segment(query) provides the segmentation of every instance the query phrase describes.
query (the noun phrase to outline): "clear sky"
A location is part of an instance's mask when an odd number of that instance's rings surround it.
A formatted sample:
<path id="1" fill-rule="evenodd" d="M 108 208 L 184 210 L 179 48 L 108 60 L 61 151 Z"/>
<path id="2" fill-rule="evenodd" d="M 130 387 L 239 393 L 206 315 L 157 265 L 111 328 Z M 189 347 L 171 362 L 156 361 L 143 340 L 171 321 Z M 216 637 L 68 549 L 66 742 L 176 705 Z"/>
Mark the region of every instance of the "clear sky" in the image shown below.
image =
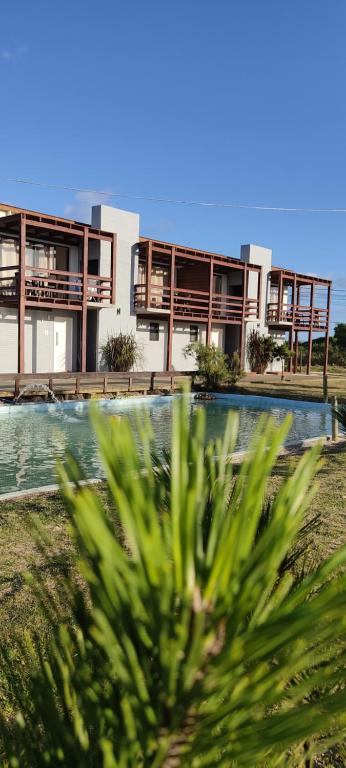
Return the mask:
<path id="1" fill-rule="evenodd" d="M 346 207 L 346 0 L 68 0 L 19 0 L 1 5 L 0 44 L 1 115 L 0 120 L 0 200 L 84 220 L 91 204 L 101 198 L 4 182 L 5 178 L 25 178 L 54 184 L 172 198 L 296 207 Z M 141 233 L 237 256 L 244 241 L 272 247 L 276 264 L 333 278 L 336 288 L 346 288 L 346 214 L 289 214 L 192 207 L 108 198 L 109 203 L 141 213 Z M 346 319 L 346 300 L 335 305 L 333 320 Z"/>

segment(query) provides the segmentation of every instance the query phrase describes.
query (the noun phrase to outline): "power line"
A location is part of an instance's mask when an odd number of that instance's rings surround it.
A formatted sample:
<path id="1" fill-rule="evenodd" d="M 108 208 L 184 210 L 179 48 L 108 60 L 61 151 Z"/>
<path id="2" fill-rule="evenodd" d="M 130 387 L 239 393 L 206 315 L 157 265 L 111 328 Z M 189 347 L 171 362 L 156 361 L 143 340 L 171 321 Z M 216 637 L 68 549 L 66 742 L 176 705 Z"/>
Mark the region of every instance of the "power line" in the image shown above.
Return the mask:
<path id="1" fill-rule="evenodd" d="M 346 213 L 346 208 L 329 208 L 268 206 L 257 204 L 226 202 L 212 202 L 197 200 L 167 198 L 154 196 L 140 195 L 133 193 L 117 192 L 113 192 L 88 188 L 81 188 L 72 186 L 52 184 L 25 179 L 3 178 L 0 180 L 5 183 L 11 183 L 35 186 L 43 188 L 50 189 L 103 196 L 107 198 L 119 198 L 169 204 L 207 207 L 251 210 L 265 212 L 292 213 Z"/>

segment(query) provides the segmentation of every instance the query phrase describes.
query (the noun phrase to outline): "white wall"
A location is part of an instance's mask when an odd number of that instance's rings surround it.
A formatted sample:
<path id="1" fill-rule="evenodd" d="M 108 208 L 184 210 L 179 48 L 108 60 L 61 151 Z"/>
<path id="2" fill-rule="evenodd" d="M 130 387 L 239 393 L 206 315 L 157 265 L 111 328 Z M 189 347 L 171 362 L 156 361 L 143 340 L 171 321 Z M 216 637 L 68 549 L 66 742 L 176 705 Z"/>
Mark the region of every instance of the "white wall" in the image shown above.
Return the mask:
<path id="1" fill-rule="evenodd" d="M 136 335 L 141 353 L 141 359 L 136 369 L 147 371 L 162 371 L 166 369 L 167 351 L 168 327 L 167 321 L 158 319 L 151 322 L 157 322 L 159 325 L 159 339 L 156 341 L 150 341 L 150 320 L 145 318 L 138 318 L 137 321 Z"/>
<path id="2" fill-rule="evenodd" d="M 261 266 L 261 297 L 259 311 L 259 319 L 246 322 L 244 338 L 244 369 L 249 371 L 249 366 L 246 354 L 246 348 L 248 337 L 253 329 L 262 334 L 268 335 L 269 331 L 266 321 L 267 304 L 269 299 L 269 276 L 272 266 L 272 250 L 264 247 L 252 244 L 241 245 L 241 259 L 246 262 L 255 264 Z M 251 298 L 257 298 L 257 291 L 256 274 L 253 272 L 249 272 L 249 279 L 248 296 Z"/>
<path id="3" fill-rule="evenodd" d="M 185 358 L 184 353 L 184 349 L 190 342 L 190 325 L 198 327 L 198 341 L 206 344 L 206 325 L 192 322 L 190 323 L 175 322 L 174 325 L 172 339 L 172 368 L 177 371 L 190 371 L 195 369 L 196 365 L 193 357 L 190 356 Z"/>
<path id="4" fill-rule="evenodd" d="M 50 312 L 38 310 L 26 311 L 25 320 L 24 347 L 24 367 L 25 373 L 45 373 L 54 371 L 54 318 L 65 318 L 67 325 L 67 359 L 72 358 L 72 371 L 77 369 L 78 328 L 76 315 L 71 312 L 58 311 Z M 1 308 L 0 313 L 0 373 L 18 373 L 18 315 L 16 309 Z"/>
<path id="5" fill-rule="evenodd" d="M 101 371 L 103 367 L 100 350 L 109 333 L 115 334 L 121 332 L 136 332 L 136 317 L 133 307 L 133 287 L 136 280 L 138 265 L 139 215 L 108 206 L 101 205 L 92 207 L 92 226 L 117 234 L 116 275 L 116 305 L 104 308 L 98 311 L 97 346 L 97 369 Z M 110 275 L 110 243 L 100 242 L 100 273 L 105 276 Z"/>

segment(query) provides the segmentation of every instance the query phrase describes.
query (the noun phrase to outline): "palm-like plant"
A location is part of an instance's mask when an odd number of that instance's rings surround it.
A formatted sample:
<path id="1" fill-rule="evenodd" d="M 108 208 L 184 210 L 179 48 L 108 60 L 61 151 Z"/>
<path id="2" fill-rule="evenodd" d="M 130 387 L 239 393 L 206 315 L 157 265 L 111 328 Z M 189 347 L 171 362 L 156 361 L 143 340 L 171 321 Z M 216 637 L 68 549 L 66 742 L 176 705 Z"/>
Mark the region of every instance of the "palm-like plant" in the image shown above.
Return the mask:
<path id="1" fill-rule="evenodd" d="M 344 433 L 346 433 L 346 405 L 340 404 L 342 405 L 338 405 L 338 407 L 333 409 L 333 412 L 341 427 Z"/>
<path id="2" fill-rule="evenodd" d="M 62 493 L 71 512 L 71 525 L 85 586 L 77 587 L 78 578 L 61 580 L 58 593 L 70 604 L 73 620 L 59 626 L 59 611 L 43 585 L 36 581 L 34 586 L 50 617 L 54 640 L 44 650 L 29 639 L 21 644 L 20 664 L 14 664 L 5 648 L 1 673 L 8 678 L 17 711 L 15 722 L 1 721 L 4 757 L 12 767 L 63 766 L 118 768 L 142 768 L 294 766 L 309 762 L 310 754 L 342 738 L 346 730 L 344 677 L 345 643 L 346 549 L 341 550 L 296 586 L 289 572 L 280 577 L 280 569 L 297 537 L 311 497 L 311 483 L 318 461 L 318 448 L 306 453 L 273 500 L 266 525 L 260 525 L 266 484 L 290 424 L 261 423 L 249 456 L 235 479 L 227 457 L 234 449 L 236 434 L 235 416 L 230 416 L 223 439 L 204 447 L 205 427 L 203 409 L 197 410 L 189 425 L 188 406 L 183 397 L 175 403 L 170 467 L 158 468 L 152 461 L 152 436 L 148 422 L 141 428 L 141 452 L 126 419 L 106 423 L 95 411 L 93 418 L 116 520 L 110 518 L 94 490 L 79 483 L 80 473 L 73 461 L 60 470 Z"/>

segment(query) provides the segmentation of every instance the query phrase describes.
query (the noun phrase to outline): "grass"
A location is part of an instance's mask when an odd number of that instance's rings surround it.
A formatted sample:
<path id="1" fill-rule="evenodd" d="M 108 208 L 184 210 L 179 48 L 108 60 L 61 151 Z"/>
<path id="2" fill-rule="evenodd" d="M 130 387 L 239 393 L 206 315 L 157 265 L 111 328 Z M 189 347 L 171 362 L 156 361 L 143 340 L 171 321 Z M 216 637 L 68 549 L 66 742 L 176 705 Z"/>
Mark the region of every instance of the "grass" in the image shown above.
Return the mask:
<path id="1" fill-rule="evenodd" d="M 280 375 L 267 374 L 261 375 L 247 374 L 242 377 L 235 386 L 235 391 L 240 394 L 258 395 L 302 400 L 323 401 L 323 377 L 321 373 L 313 370 L 313 373 L 309 376 L 299 374 L 295 375 L 286 374 L 283 381 Z M 337 395 L 339 402 L 346 402 L 346 369 L 339 369 L 338 372 L 330 372 L 328 375 L 328 392 L 329 398 Z"/>
<path id="2" fill-rule="evenodd" d="M 26 629 L 45 634 L 48 628 L 24 579 L 24 573 L 33 566 L 43 572 L 48 583 L 54 588 L 54 578 L 57 571 L 70 566 L 73 558 L 73 548 L 68 531 L 68 517 L 58 493 L 53 493 L 0 503 L 0 522 L 1 534 L 0 565 L 0 632 L 10 647 L 14 631 L 21 633 Z M 308 550 L 303 557 L 315 564 L 326 557 L 346 540 L 346 452 L 341 445 L 329 446 L 324 449 L 322 466 L 316 481 L 316 493 L 309 512 L 309 517 L 321 514 L 321 523 L 311 536 Z M 298 459 L 297 455 L 288 455 L 279 459 L 271 478 L 268 492 L 269 498 L 276 493 L 285 476 L 291 473 Z M 30 521 L 32 514 L 36 517 L 51 541 L 49 556 L 43 556 L 33 537 Z M 0 686 L 0 706 L 10 715 L 10 708 Z M 344 765 L 336 754 L 332 763 L 319 762 L 315 765 Z M 101 484 L 96 490 L 107 504 L 106 490 Z"/>
<path id="3" fill-rule="evenodd" d="M 40 625 L 43 619 L 37 612 L 34 599 L 24 581 L 24 575 L 33 565 L 45 573 L 48 579 L 54 581 L 54 574 L 57 569 L 70 566 L 73 555 L 73 547 L 68 532 L 68 517 L 58 493 L 53 493 L 0 503 L 0 531 L 1 539 L 0 562 L 0 633 L 4 633 L 10 638 L 13 631 Z M 346 451 L 337 446 L 324 448 L 323 464 L 316 481 L 316 494 L 310 510 L 311 516 L 321 513 L 321 525 L 314 535 L 309 556 L 321 560 L 346 541 Z M 298 459 L 296 455 L 288 455 L 279 459 L 270 482 L 269 496 L 274 495 L 287 473 L 291 473 Z M 49 557 L 44 557 L 35 541 L 30 525 L 30 519 L 34 514 L 51 541 Z M 102 486 L 98 486 L 98 491 L 107 503 L 106 492 Z"/>

